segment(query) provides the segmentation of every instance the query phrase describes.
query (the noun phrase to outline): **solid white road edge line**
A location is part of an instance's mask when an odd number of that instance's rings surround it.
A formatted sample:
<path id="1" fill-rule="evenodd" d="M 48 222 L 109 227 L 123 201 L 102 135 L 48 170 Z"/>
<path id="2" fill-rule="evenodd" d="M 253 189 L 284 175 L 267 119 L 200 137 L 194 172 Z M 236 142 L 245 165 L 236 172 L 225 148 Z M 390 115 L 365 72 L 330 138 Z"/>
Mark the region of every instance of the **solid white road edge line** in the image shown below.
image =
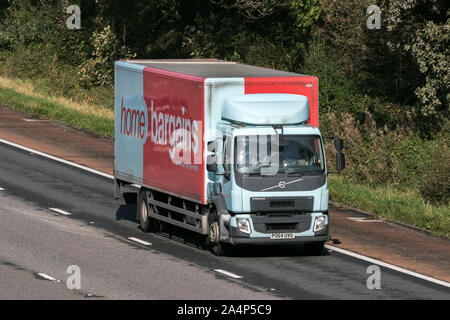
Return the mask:
<path id="1" fill-rule="evenodd" d="M 445 286 L 446 287 L 450 287 L 450 283 L 427 276 L 414 272 L 374 259 L 361 255 L 342 249 L 328 245 L 325 245 L 328 249 L 366 261 L 377 264 L 384 267 L 419 278 L 428 281 Z M 50 155 L 27 147 L 19 145 L 9 141 L 0 138 L 0 142 L 26 151 L 31 152 L 50 159 L 90 172 L 107 178 L 114 179 L 113 176 L 100 171 L 59 158 Z M 220 268 L 214 271 L 220 272 Z"/>
<path id="2" fill-rule="evenodd" d="M 60 214 L 68 216 L 72 214 L 70 213 L 65 211 L 57 208 L 49 208 L 49 210 L 56 212 Z"/>
<path id="3" fill-rule="evenodd" d="M 134 237 L 128 237 L 129 240 L 139 243 L 143 245 L 149 246 L 152 245 L 151 243 L 144 241 Z"/>
<path id="4" fill-rule="evenodd" d="M 5 189 L 1 187 L 0 186 L 0 191 L 4 191 Z"/>
<path id="5" fill-rule="evenodd" d="M 450 283 L 440 280 L 427 276 L 405 269 L 379 260 L 367 257 L 350 251 L 329 245 L 324 245 L 327 249 L 338 252 L 345 255 L 351 256 L 355 258 L 375 264 L 399 272 L 424 280 L 450 288 Z"/>
<path id="6" fill-rule="evenodd" d="M 46 274 L 42 273 L 37 273 L 38 276 L 46 280 L 54 282 L 61 282 L 61 280 L 56 279 Z"/>
<path id="7" fill-rule="evenodd" d="M 214 269 L 214 271 L 215 271 L 222 274 L 226 275 L 235 279 L 241 279 L 242 277 L 238 275 L 232 273 L 224 270 L 222 269 Z"/>

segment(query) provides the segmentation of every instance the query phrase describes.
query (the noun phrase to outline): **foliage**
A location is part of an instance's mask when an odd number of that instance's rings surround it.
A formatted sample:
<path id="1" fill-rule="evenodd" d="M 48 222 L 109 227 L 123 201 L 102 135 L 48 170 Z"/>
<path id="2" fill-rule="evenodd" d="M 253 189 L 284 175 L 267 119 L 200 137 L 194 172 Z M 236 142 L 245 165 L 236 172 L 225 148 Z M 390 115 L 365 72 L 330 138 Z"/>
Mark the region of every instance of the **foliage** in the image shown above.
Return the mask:
<path id="1" fill-rule="evenodd" d="M 0 48 L 3 48 L 15 50 L 22 49 L 26 46 L 32 43 L 40 43 L 44 41 L 44 35 L 48 33 L 50 29 L 49 25 L 49 21 L 54 20 L 47 14 L 47 5 L 39 3 L 39 5 L 34 6 L 30 6 L 30 1 L 26 0 L 17 0 L 11 2 L 9 7 L 5 11 L 5 17 L 2 24 L 3 27 L 0 30 Z"/>
<path id="2" fill-rule="evenodd" d="M 449 49 L 450 25 L 448 19 L 446 24 L 438 25 L 433 22 L 429 22 L 420 30 L 416 34 L 416 38 L 411 47 L 407 46 L 406 48 L 410 48 L 411 53 L 418 64 L 420 72 L 426 76 L 425 85 L 416 89 L 415 92 L 423 106 L 422 111 L 425 115 L 437 115 L 439 111 L 443 109 L 448 112 L 448 106 L 450 102 L 448 90 L 450 86 L 450 68 Z"/>
<path id="3" fill-rule="evenodd" d="M 102 86 L 111 85 L 114 77 L 114 71 L 112 67 L 115 61 L 124 58 L 128 59 L 137 56 L 132 54 L 128 48 L 122 45 L 113 32 L 111 26 L 107 26 L 99 32 L 94 32 L 91 43 L 93 48 L 92 57 L 81 64 L 79 72 L 81 83 L 88 86 Z"/>
<path id="4" fill-rule="evenodd" d="M 448 91 L 450 83 L 449 35 L 450 28 L 448 16 L 448 7 L 440 0 L 423 1 L 419 0 L 393 0 L 386 4 L 386 13 L 387 29 L 389 33 L 389 39 L 387 44 L 394 53 L 402 53 L 410 55 L 418 68 L 418 72 L 424 80 L 420 86 L 416 87 L 414 91 L 420 102 L 420 110 L 424 116 L 443 117 L 448 118 L 448 106 L 449 102 Z"/>
<path id="5" fill-rule="evenodd" d="M 396 187 L 407 187 L 419 190 L 424 199 L 436 202 L 448 203 L 450 187 L 450 151 L 445 137 L 449 135 L 443 133 L 433 140 L 423 140 L 410 128 L 414 128 L 411 114 L 405 114 L 405 121 L 412 124 L 408 126 L 399 126 L 393 130 L 386 127 L 378 127 L 372 115 L 366 111 L 366 120 L 362 123 L 356 122 L 350 113 L 341 113 L 338 117 L 335 113 L 331 113 L 322 122 L 323 131 L 328 131 L 345 140 L 346 168 L 343 174 L 349 179 L 374 186 L 389 185 Z M 335 166 L 334 162 L 335 152 L 331 142 L 327 142 L 325 146 L 327 155 L 332 155 L 328 160 L 330 169 Z"/>
<path id="6" fill-rule="evenodd" d="M 319 111 L 322 119 L 328 114 L 334 112 L 340 113 L 343 112 L 349 112 L 357 118 L 364 119 L 364 113 L 368 106 L 370 99 L 359 92 L 358 86 L 350 76 L 346 73 L 344 60 L 339 57 L 336 51 L 317 35 L 314 35 L 308 47 L 304 51 L 304 60 L 302 73 L 316 75 L 319 79 L 320 86 L 319 95 L 320 107 Z"/>

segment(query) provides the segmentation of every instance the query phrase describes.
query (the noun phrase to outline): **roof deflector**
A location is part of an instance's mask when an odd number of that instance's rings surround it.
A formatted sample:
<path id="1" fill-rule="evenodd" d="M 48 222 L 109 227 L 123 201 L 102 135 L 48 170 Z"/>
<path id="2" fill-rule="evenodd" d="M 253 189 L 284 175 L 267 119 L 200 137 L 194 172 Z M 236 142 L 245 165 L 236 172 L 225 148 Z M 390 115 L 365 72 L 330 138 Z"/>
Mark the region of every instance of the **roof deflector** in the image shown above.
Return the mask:
<path id="1" fill-rule="evenodd" d="M 300 124 L 306 122 L 309 118 L 309 112 L 310 108 L 308 98 L 302 95 L 284 94 L 248 94 L 246 95 L 231 97 L 225 100 L 222 109 L 222 119 L 235 123 L 241 123 L 253 125 L 287 125 Z"/>

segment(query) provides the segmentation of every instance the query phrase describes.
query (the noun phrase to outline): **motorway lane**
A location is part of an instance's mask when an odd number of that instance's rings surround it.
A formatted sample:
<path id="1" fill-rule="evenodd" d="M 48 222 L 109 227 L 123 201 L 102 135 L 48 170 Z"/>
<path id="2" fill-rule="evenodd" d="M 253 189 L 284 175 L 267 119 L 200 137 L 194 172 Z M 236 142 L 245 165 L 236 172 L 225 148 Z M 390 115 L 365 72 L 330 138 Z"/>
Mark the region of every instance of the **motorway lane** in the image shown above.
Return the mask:
<path id="1" fill-rule="evenodd" d="M 127 247 L 114 250 L 99 241 L 100 252 L 110 252 L 107 257 L 91 253 L 97 259 L 91 259 L 94 266 L 107 264 L 117 268 L 127 266 L 132 273 L 147 267 L 151 270 L 157 262 L 150 258 L 154 255 L 165 257 L 161 265 L 179 263 L 184 266 L 167 268 L 170 272 L 158 273 L 158 288 L 168 286 L 173 290 L 181 281 L 182 289 L 190 293 L 189 298 L 195 299 L 204 297 L 202 290 L 196 287 L 196 283 L 211 283 L 215 288 L 205 297 L 216 298 L 222 295 L 233 299 L 271 297 L 308 299 L 450 299 L 450 289 L 381 267 L 381 290 L 367 290 L 366 281 L 369 275 L 365 272 L 369 263 L 334 252 L 324 251 L 323 255 L 316 257 L 304 256 L 301 246 L 260 248 L 255 247 L 238 250 L 234 257 L 215 257 L 201 248 L 201 240 L 196 234 L 176 229 L 173 234 L 144 234 L 138 230 L 138 225 L 135 219 L 135 205 L 118 205 L 113 200 L 113 187 L 112 180 L 43 158 L 37 155 L 0 144 L 0 187 L 6 188 L 2 193 L 6 199 L 16 197 L 25 201 L 27 205 L 35 207 L 37 211 L 53 216 L 46 208 L 57 208 L 70 212 L 71 216 L 58 217 L 62 224 L 78 223 L 112 239 L 118 248 L 123 244 Z M 95 289 L 94 295 L 103 295 L 105 284 L 95 278 L 99 276 L 105 283 L 122 281 L 118 288 L 127 287 L 123 295 L 115 293 L 114 297 L 131 298 L 149 297 L 142 293 L 154 290 L 155 286 L 149 281 L 140 286 L 122 273 L 108 273 L 102 278 L 99 271 L 86 281 Z M 85 258 L 78 260 L 82 269 L 91 261 L 89 252 L 92 248 L 88 243 L 76 246 L 67 244 L 72 243 L 61 234 L 58 243 L 67 247 L 64 252 L 59 251 L 54 257 L 55 261 L 64 260 L 65 253 L 74 259 L 79 255 Z M 127 237 L 135 237 L 153 244 L 148 247 L 129 243 Z M 218 274 L 214 270 L 219 268 L 238 275 L 242 279 L 234 279 Z M 119 259 L 126 254 L 127 250 L 136 254 L 135 260 Z M 175 298 L 161 288 L 159 298 L 164 299 Z M 22 256 L 33 260 L 36 254 L 30 251 Z M 191 283 L 189 274 L 196 273 L 197 280 Z M 22 238 L 17 238 L 15 242 L 20 247 L 24 246 Z M 52 239 L 43 239 L 37 246 L 41 247 Z M 0 245 L 0 260 L 4 254 L 4 248 Z M 15 256 L 11 253 L 5 261 L 10 261 Z M 11 237 L 15 232 L 20 233 L 19 229 L 8 233 Z M 186 275 L 186 266 L 193 269 Z M 7 229 L 1 228 L 2 238 Z M 111 260 L 110 254 L 120 258 Z M 103 250 L 103 245 L 111 250 Z M 234 289 L 224 289 L 228 285 Z M 35 228 L 33 223 L 28 228 Z"/>

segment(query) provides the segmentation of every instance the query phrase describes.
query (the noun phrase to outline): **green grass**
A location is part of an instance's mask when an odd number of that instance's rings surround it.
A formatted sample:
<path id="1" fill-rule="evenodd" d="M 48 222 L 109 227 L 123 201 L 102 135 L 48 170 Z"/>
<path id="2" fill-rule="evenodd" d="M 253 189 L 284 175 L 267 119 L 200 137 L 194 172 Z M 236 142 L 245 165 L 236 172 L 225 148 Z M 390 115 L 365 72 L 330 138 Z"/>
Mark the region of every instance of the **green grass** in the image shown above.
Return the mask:
<path id="1" fill-rule="evenodd" d="M 448 205 L 443 205 L 432 204 L 423 200 L 419 192 L 413 189 L 405 189 L 401 190 L 388 186 L 378 186 L 374 187 L 349 181 L 343 176 L 331 176 L 330 174 L 329 179 L 330 199 L 338 203 L 368 211 L 374 213 L 378 217 L 394 220 L 420 228 L 431 232 L 435 235 L 450 238 L 450 209 Z"/>
<path id="2" fill-rule="evenodd" d="M 69 104 L 62 102 L 58 102 L 58 100 L 53 98 L 31 93 L 21 93 L 11 88 L 7 88 L 0 86 L 0 99 L 1 103 L 13 109 L 36 115 L 42 116 L 49 119 L 60 121 L 77 128 L 89 131 L 102 136 L 108 136 L 112 137 L 114 132 L 114 120 L 109 116 L 101 116 L 71 108 Z"/>

